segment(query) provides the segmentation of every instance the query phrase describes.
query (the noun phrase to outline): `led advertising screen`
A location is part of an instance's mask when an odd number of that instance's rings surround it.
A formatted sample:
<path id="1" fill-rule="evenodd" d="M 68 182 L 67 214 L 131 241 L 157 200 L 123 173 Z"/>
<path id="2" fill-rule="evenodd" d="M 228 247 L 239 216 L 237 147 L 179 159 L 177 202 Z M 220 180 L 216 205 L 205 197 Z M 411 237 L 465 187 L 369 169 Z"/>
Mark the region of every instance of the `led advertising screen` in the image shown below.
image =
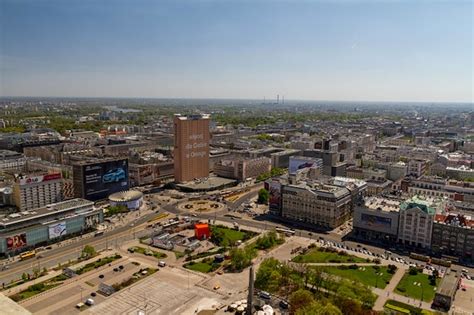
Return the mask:
<path id="1" fill-rule="evenodd" d="M 84 198 L 93 201 L 107 198 L 111 194 L 119 191 L 128 190 L 129 188 L 129 179 L 128 160 L 122 160 L 110 161 L 86 165 L 83 166 L 83 174 Z"/>
<path id="2" fill-rule="evenodd" d="M 16 235 L 9 237 L 6 238 L 7 248 L 8 249 L 17 249 L 23 247 L 27 245 L 26 235 L 25 233 L 21 233 L 23 234 Z"/>
<path id="3" fill-rule="evenodd" d="M 361 219 L 362 223 L 366 225 L 371 227 L 378 228 L 390 229 L 391 225 L 391 218 L 381 217 L 379 216 L 362 213 L 361 215 Z"/>
<path id="4" fill-rule="evenodd" d="M 52 239 L 60 237 L 67 234 L 66 226 L 66 222 L 64 221 L 60 222 L 55 224 L 49 225 L 48 229 L 49 233 L 49 239 Z"/>

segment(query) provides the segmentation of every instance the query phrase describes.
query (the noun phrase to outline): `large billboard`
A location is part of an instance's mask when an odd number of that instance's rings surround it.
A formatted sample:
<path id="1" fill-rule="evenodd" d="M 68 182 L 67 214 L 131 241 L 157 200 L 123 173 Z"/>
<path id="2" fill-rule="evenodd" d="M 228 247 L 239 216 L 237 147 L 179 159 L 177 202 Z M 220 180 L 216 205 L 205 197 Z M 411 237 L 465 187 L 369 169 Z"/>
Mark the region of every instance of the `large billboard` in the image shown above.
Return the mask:
<path id="1" fill-rule="evenodd" d="M 110 161 L 86 165 L 83 166 L 83 174 L 84 198 L 93 201 L 107 198 L 111 194 L 119 191 L 128 190 L 129 188 L 129 179 L 128 160 L 126 159 Z"/>
<path id="2" fill-rule="evenodd" d="M 67 234 L 66 225 L 66 223 L 67 222 L 64 221 L 54 224 L 48 226 L 49 235 L 49 239 L 52 239 L 57 238 L 63 236 Z"/>
<path id="3" fill-rule="evenodd" d="M 19 184 L 23 186 L 24 185 L 38 183 L 45 182 L 47 181 L 60 179 L 62 178 L 61 173 L 54 173 L 50 174 L 34 176 L 29 176 L 25 175 L 18 178 L 19 182 Z"/>
<path id="4" fill-rule="evenodd" d="M 9 237 L 6 238 L 7 249 L 12 250 L 16 249 L 21 248 L 27 245 L 26 235 L 27 234 L 23 233 L 21 234 L 20 234 Z"/>
<path id="5" fill-rule="evenodd" d="M 305 157 L 290 157 L 289 164 L 289 173 L 291 174 L 295 174 L 298 170 L 315 166 L 317 165 L 317 163 L 316 159 Z"/>
<path id="6" fill-rule="evenodd" d="M 361 215 L 361 223 L 369 227 L 374 228 L 390 229 L 392 220 L 391 218 L 384 217 L 363 213 Z"/>
<path id="7" fill-rule="evenodd" d="M 280 210 L 281 198 L 281 183 L 278 181 L 274 180 L 269 183 L 269 209 L 272 210 Z"/>

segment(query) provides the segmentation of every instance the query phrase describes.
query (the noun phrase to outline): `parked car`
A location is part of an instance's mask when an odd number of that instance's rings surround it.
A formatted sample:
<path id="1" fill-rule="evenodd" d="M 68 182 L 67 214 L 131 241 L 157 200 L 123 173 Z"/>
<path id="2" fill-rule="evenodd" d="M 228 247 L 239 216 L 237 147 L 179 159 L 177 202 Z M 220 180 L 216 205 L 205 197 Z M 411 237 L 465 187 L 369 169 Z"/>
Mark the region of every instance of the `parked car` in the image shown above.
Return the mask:
<path id="1" fill-rule="evenodd" d="M 270 300 L 271 298 L 271 297 L 270 293 L 269 293 L 265 291 L 260 291 L 259 293 L 259 297 L 265 299 Z"/>
<path id="2" fill-rule="evenodd" d="M 279 303 L 280 308 L 284 309 L 288 309 L 289 307 L 289 303 L 283 300 Z"/>
<path id="3" fill-rule="evenodd" d="M 90 298 L 88 298 L 85 303 L 86 305 L 90 306 L 94 305 L 94 300 Z"/>

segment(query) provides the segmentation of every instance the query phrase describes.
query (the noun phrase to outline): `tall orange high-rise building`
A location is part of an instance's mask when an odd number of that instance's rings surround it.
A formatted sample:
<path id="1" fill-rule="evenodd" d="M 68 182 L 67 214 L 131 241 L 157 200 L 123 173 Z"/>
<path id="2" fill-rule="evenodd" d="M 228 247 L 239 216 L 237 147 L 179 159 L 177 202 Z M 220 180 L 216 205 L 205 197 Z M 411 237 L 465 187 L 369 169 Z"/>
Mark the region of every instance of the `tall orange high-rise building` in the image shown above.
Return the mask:
<path id="1" fill-rule="evenodd" d="M 174 118 L 174 165 L 175 181 L 179 183 L 190 181 L 195 179 L 209 176 L 209 144 L 210 138 L 209 125 L 210 119 L 209 115 L 198 115 L 184 116 L 176 114 Z"/>

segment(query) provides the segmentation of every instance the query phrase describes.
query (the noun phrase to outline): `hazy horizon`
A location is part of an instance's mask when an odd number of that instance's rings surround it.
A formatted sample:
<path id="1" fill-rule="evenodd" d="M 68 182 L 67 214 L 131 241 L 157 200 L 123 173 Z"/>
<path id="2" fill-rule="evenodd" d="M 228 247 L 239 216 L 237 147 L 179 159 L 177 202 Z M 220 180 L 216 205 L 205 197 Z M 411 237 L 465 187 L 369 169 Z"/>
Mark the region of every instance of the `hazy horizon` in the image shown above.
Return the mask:
<path id="1" fill-rule="evenodd" d="M 333 102 L 394 102 L 473 103 L 473 3 L 468 1 L 434 2 L 402 2 L 252 1 L 113 1 L 61 1 L 57 0 L 29 1 L 0 0 L 0 96 L 9 97 L 207 99 L 273 100 L 278 94 L 287 100 Z"/>

